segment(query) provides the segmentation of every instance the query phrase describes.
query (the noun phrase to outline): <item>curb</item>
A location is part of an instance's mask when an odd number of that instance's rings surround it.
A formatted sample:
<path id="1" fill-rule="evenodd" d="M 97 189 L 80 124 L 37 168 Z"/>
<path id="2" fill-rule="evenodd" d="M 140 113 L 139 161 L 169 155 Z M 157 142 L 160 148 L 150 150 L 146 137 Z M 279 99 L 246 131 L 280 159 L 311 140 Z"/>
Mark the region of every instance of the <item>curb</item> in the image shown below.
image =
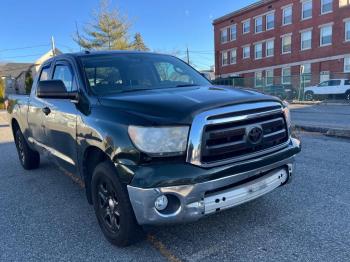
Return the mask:
<path id="1" fill-rule="evenodd" d="M 334 137 L 345 138 L 350 139 L 350 129 L 334 128 L 321 127 L 315 126 L 311 126 L 301 125 L 295 124 L 297 125 L 293 125 L 293 129 L 296 130 L 301 130 L 309 132 L 319 133 L 323 134 L 327 136 Z"/>

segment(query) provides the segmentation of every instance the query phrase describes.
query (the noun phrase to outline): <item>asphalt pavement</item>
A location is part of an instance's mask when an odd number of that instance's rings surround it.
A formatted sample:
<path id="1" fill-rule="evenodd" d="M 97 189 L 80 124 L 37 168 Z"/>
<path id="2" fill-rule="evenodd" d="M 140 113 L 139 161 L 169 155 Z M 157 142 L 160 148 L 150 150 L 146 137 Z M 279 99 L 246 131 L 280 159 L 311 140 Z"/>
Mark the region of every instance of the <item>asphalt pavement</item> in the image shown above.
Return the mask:
<path id="1" fill-rule="evenodd" d="M 48 159 L 44 158 L 39 170 L 25 171 L 20 167 L 9 127 L 0 120 L 0 261 L 168 261 L 346 261 L 350 261 L 350 179 L 349 170 L 350 140 L 337 139 L 315 134 L 300 133 L 304 148 L 297 158 L 297 169 L 292 183 L 276 190 L 263 197 L 230 210 L 213 215 L 194 223 L 179 225 L 148 228 L 149 239 L 127 248 L 118 248 L 111 245 L 105 240 L 99 228 L 91 206 L 86 201 L 83 189 L 68 176 L 59 171 Z"/>
<path id="2" fill-rule="evenodd" d="M 320 105 L 304 105 L 292 104 L 290 105 L 293 123 L 295 124 L 314 127 L 332 128 L 345 129 L 350 130 L 350 104 L 328 105 L 318 104 Z"/>

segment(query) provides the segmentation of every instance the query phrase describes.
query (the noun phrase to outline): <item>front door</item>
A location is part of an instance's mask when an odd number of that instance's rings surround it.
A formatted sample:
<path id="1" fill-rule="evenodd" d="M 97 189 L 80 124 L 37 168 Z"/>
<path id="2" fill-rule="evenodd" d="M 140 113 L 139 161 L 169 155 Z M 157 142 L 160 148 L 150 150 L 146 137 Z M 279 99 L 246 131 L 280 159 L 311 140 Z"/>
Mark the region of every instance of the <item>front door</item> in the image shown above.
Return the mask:
<path id="1" fill-rule="evenodd" d="M 49 108 L 49 113 L 44 118 L 45 133 L 47 138 L 46 143 L 50 152 L 54 157 L 58 165 L 68 172 L 75 174 L 78 171 L 76 133 L 77 129 L 77 119 L 78 111 L 74 102 L 68 99 L 45 99 L 47 108 Z M 64 83 L 68 92 L 77 91 L 77 86 L 75 76 L 72 67 L 68 61 L 56 61 L 52 73 L 52 79 L 58 80 L 62 80 Z"/>

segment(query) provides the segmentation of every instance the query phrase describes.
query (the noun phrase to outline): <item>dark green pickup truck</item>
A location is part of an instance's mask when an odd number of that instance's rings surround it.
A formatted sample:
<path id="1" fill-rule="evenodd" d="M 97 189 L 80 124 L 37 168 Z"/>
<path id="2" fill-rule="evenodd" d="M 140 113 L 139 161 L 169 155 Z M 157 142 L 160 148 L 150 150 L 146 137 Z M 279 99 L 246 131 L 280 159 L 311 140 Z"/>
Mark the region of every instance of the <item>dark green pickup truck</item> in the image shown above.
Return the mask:
<path id="1" fill-rule="evenodd" d="M 142 238 L 142 225 L 175 223 L 198 220 L 202 217 L 246 202 L 261 196 L 289 182 L 294 169 L 294 157 L 300 150 L 300 142 L 291 136 L 291 125 L 288 107 L 278 99 L 255 92 L 226 87 L 214 86 L 195 70 L 182 61 L 172 56 L 148 53 L 115 51 L 111 52 L 88 52 L 60 55 L 45 62 L 34 82 L 30 96 L 9 96 L 7 101 L 9 117 L 20 161 L 25 169 L 39 168 L 41 153 L 47 152 L 60 167 L 70 173 L 79 175 L 84 182 L 88 201 L 93 205 L 99 225 L 107 239 L 114 244 L 124 246 Z"/>

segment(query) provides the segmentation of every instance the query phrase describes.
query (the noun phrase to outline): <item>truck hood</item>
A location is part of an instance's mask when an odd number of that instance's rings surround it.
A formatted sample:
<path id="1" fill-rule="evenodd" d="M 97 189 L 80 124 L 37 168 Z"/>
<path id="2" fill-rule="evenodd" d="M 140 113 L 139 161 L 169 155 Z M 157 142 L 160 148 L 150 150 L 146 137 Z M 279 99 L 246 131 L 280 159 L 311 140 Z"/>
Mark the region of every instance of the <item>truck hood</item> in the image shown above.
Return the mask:
<path id="1" fill-rule="evenodd" d="M 198 86 L 194 87 L 186 87 L 161 89 L 145 90 L 122 93 L 111 96 L 103 96 L 98 99 L 103 106 L 112 107 L 148 120 L 157 125 L 162 124 L 191 124 L 194 116 L 201 112 L 212 109 L 237 104 L 264 101 L 274 101 L 281 102 L 277 98 L 261 94 L 254 91 L 243 90 L 229 87 L 215 86 Z"/>

